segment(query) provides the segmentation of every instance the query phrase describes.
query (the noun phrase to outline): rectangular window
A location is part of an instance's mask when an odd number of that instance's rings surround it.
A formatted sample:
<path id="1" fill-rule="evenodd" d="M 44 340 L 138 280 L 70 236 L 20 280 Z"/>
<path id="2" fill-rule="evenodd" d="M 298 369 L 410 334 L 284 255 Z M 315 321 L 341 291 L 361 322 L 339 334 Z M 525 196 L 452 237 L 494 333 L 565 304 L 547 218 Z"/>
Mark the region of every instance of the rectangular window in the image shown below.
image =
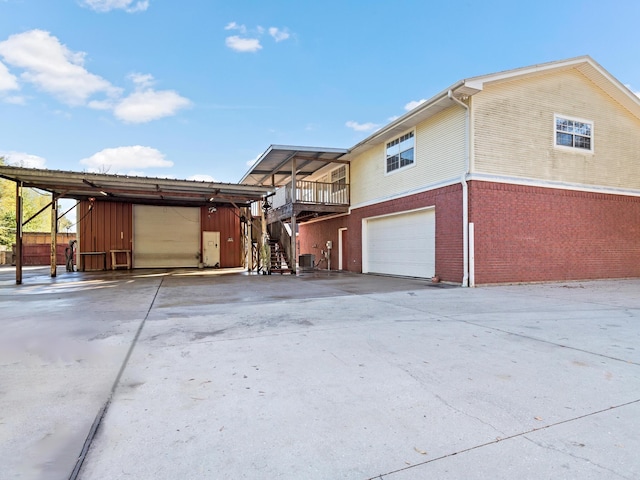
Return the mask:
<path id="1" fill-rule="evenodd" d="M 346 189 L 346 166 L 342 166 L 332 171 L 331 174 L 332 194 Z"/>
<path id="2" fill-rule="evenodd" d="M 589 121 L 573 119 L 559 116 L 555 116 L 555 145 L 559 146 L 591 151 L 593 150 L 593 123 Z"/>
<path id="3" fill-rule="evenodd" d="M 386 173 L 401 169 L 410 166 L 414 164 L 414 151 L 415 145 L 414 132 L 410 132 L 386 144 Z"/>

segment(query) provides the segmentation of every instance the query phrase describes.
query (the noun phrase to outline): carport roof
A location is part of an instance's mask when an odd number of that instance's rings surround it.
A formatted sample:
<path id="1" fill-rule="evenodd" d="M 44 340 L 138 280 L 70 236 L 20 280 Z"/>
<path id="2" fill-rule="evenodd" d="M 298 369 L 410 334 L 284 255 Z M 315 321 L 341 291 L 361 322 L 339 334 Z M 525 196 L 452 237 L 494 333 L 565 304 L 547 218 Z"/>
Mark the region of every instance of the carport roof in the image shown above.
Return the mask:
<path id="1" fill-rule="evenodd" d="M 0 165 L 0 177 L 16 182 L 22 182 L 24 187 L 35 188 L 50 192 L 62 198 L 72 198 L 78 200 L 91 198 L 142 204 L 163 205 L 198 206 L 225 203 L 245 206 L 272 192 L 272 188 L 260 186 L 174 179 L 130 176 L 81 172 L 26 168 Z"/>
<path id="2" fill-rule="evenodd" d="M 266 184 L 278 186 L 290 182 L 294 158 L 296 161 L 296 178 L 301 179 L 314 173 L 329 163 L 349 163 L 348 161 L 339 159 L 349 151 L 339 148 L 325 148 L 279 145 L 271 145 L 258 159 L 239 182 L 254 185 L 262 185 Z"/>

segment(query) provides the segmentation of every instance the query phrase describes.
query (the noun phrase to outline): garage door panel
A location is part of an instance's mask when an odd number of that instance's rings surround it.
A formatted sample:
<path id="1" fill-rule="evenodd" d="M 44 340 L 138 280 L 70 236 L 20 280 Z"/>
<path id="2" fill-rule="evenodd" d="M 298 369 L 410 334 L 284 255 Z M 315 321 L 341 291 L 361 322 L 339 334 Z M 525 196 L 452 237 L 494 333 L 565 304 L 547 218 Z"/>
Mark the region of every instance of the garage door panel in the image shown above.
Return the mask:
<path id="1" fill-rule="evenodd" d="M 200 249 L 200 208 L 176 207 L 166 207 L 139 205 L 134 205 L 134 247 L 133 256 L 135 268 L 188 267 L 197 267 L 199 262 L 198 254 Z"/>
<path id="2" fill-rule="evenodd" d="M 435 209 L 430 209 L 371 219 L 366 220 L 366 239 L 367 263 L 364 272 L 429 278 L 435 274 Z"/>

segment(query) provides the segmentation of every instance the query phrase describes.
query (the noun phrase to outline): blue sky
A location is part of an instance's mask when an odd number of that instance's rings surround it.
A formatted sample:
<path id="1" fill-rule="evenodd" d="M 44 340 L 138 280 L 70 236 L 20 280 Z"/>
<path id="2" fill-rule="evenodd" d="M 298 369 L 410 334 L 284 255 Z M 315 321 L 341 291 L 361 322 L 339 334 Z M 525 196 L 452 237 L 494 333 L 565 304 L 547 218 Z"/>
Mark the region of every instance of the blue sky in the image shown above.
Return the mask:
<path id="1" fill-rule="evenodd" d="M 95 0 L 0 0 L 0 154 L 15 164 L 60 170 L 89 171 L 236 182 L 270 144 L 349 148 L 419 101 L 433 96 L 459 79 L 588 54 L 634 92 L 640 92 L 640 3 L 636 0 L 603 0 L 518 2 L 497 0 L 445 2 L 402 0 L 337 1 Z"/>

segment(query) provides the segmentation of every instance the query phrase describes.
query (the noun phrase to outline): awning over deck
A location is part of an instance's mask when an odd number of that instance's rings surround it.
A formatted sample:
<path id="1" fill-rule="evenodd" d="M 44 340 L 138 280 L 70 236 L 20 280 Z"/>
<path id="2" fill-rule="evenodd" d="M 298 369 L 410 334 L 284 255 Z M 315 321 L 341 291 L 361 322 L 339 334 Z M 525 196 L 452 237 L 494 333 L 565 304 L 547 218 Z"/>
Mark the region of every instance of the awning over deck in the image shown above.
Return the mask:
<path id="1" fill-rule="evenodd" d="M 241 184 L 254 185 L 280 186 L 291 183 L 292 172 L 295 170 L 297 180 L 301 180 L 316 172 L 330 163 L 339 163 L 348 164 L 348 160 L 341 160 L 342 156 L 348 153 L 348 149 L 307 147 L 295 146 L 271 145 L 256 161 L 240 181 Z"/>

